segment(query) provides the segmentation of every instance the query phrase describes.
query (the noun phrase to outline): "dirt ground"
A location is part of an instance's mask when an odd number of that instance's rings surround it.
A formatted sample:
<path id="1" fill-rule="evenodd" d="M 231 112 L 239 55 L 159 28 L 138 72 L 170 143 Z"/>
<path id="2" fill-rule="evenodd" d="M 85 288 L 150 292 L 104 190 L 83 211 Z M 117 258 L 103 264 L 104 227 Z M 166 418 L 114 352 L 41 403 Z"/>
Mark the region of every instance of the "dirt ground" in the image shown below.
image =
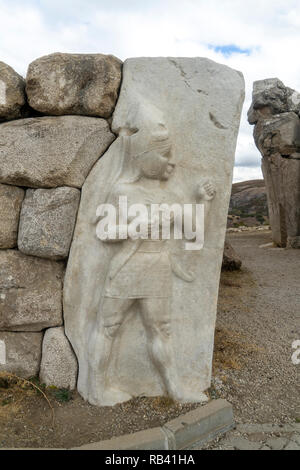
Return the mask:
<path id="1" fill-rule="evenodd" d="M 242 272 L 223 273 L 221 278 L 215 346 L 213 384 L 209 392 L 212 399 L 222 397 L 233 403 L 236 421 L 241 422 L 272 422 L 277 423 L 294 422 L 300 419 L 299 367 L 291 364 L 292 342 L 300 338 L 300 250 L 287 250 L 258 247 L 271 241 L 269 232 L 254 233 L 244 232 L 230 235 L 230 241 L 244 262 Z M 29 384 L 14 378 L 0 377 L 0 448 L 50 447 L 69 448 L 160 425 L 171 419 L 192 409 L 198 405 L 182 405 L 165 398 L 138 398 L 114 407 L 98 408 L 85 403 L 77 393 L 53 389 L 41 390 L 46 393 L 49 403 L 41 392 Z M 38 382 L 33 383 L 40 388 Z"/>
<path id="2" fill-rule="evenodd" d="M 300 420 L 300 366 L 293 365 L 291 358 L 293 352 L 292 343 L 300 338 L 300 250 L 289 250 L 269 247 L 259 248 L 271 242 L 271 232 L 244 232 L 230 235 L 229 240 L 243 262 L 242 272 L 227 273 L 222 275 L 217 322 L 214 367 L 214 384 L 217 394 L 233 404 L 237 422 L 270 423 L 282 424 Z"/>
<path id="3" fill-rule="evenodd" d="M 16 384 L 11 383 L 9 387 L 4 390 L 0 388 L 0 448 L 71 448 L 125 434 L 132 433 L 148 428 L 159 426 L 179 415 L 199 406 L 195 404 L 191 405 L 187 404 L 183 405 L 173 402 L 169 399 L 161 397 L 153 398 L 140 397 L 123 404 L 112 407 L 96 407 L 84 402 L 77 392 L 70 393 L 59 390 L 45 390 L 53 410 L 42 395 L 34 391 L 28 386 L 20 386 L 20 382 Z"/>

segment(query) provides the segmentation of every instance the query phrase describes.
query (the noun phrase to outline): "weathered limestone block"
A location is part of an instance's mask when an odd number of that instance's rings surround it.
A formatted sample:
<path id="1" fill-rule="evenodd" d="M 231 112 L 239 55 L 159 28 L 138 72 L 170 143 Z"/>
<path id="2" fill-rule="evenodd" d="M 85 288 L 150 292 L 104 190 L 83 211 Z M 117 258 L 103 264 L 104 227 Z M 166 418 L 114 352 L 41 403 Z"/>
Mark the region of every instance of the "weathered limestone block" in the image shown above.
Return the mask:
<path id="1" fill-rule="evenodd" d="M 298 116 L 293 112 L 280 114 L 264 120 L 260 120 L 254 128 L 254 137 L 256 145 L 260 151 L 265 157 L 276 153 L 286 156 L 298 151 L 300 151 L 300 121 Z"/>
<path id="2" fill-rule="evenodd" d="M 8 372 L 24 378 L 34 377 L 38 374 L 40 365 L 41 357 L 43 333 L 5 332 L 0 332 L 0 346 L 2 351 L 0 365 L 0 372 Z"/>
<path id="3" fill-rule="evenodd" d="M 276 153 L 268 157 L 262 158 L 262 169 L 266 185 L 270 222 L 273 240 L 278 246 L 283 247 L 298 248 L 298 238 L 300 235 L 300 153 L 295 153 L 290 156 L 283 157 L 280 153 Z"/>
<path id="4" fill-rule="evenodd" d="M 25 93 L 25 82 L 23 78 L 18 74 L 9 66 L 3 62 L 0 61 L 0 122 L 3 120 L 9 120 L 16 119 L 22 117 L 22 110 L 26 102 Z"/>
<path id="5" fill-rule="evenodd" d="M 65 259 L 68 255 L 73 233 L 80 197 L 80 192 L 78 189 L 66 187 L 51 189 L 38 189 L 36 190 L 28 189 L 22 207 L 20 222 L 18 241 L 18 249 L 25 254 L 52 259 Z"/>
<path id="6" fill-rule="evenodd" d="M 93 165 L 105 151 L 114 139 L 106 121 L 101 119 L 77 116 L 64 116 L 62 117 L 52 117 L 32 118 L 5 123 L 0 125 L 0 182 L 36 188 L 48 188 L 62 186 L 68 186 L 80 188 Z"/>
<path id="7" fill-rule="evenodd" d="M 63 263 L 31 257 L 25 255 L 15 250 L 0 251 L 0 330 L 9 331 L 40 331 L 44 328 L 58 326 L 62 325 L 62 286 L 64 270 Z"/>
<path id="8" fill-rule="evenodd" d="M 54 386 L 58 388 L 75 389 L 76 387 L 78 363 L 70 344 L 64 333 L 64 327 L 59 328 L 51 328 L 46 330 L 43 341 L 41 366 L 40 371 L 40 381 L 48 386 Z"/>
<path id="9" fill-rule="evenodd" d="M 300 111 L 300 93 L 288 87 L 287 88 L 287 103 L 288 111 L 295 112 L 299 117 Z"/>
<path id="10" fill-rule="evenodd" d="M 223 257 L 222 266 L 222 270 L 227 271 L 241 270 L 242 262 L 241 260 L 232 246 L 226 238 L 225 240 Z"/>
<path id="11" fill-rule="evenodd" d="M 206 59 L 142 58 L 127 60 L 124 65 L 121 92 L 113 117 L 112 128 L 119 137 L 92 170 L 83 187 L 82 196 L 66 274 L 64 293 L 64 311 L 66 332 L 79 361 L 78 389 L 84 398 L 97 405 L 111 405 L 139 395 L 153 396 L 167 394 L 180 401 L 203 401 L 207 399 L 203 392 L 210 386 L 216 308 L 237 135 L 244 96 L 244 81 L 240 73 Z M 205 248 L 193 245 L 196 251 L 186 250 L 186 239 L 165 239 L 160 231 L 157 240 L 137 240 L 131 235 L 125 239 L 101 241 L 96 235 L 97 220 L 96 211 L 100 204 L 109 203 L 118 208 L 119 196 L 126 196 L 129 208 L 134 203 L 145 204 L 147 215 L 151 204 L 177 203 L 181 209 L 184 204 L 205 204 Z M 138 220 L 126 216 L 120 227 L 126 229 Z"/>
<path id="12" fill-rule="evenodd" d="M 294 90 L 286 87 L 277 79 L 268 79 L 254 83 L 253 102 L 248 114 L 249 123 L 255 123 L 254 134 L 255 143 L 262 155 L 262 170 L 265 178 L 270 222 L 273 240 L 278 246 L 283 247 L 298 248 L 300 233 L 300 121 L 298 116 L 300 108 L 300 94 Z M 256 110 L 256 119 L 253 118 L 253 110 Z M 266 104 L 265 108 L 259 106 Z"/>
<path id="13" fill-rule="evenodd" d="M 253 85 L 252 103 L 248 113 L 248 120 L 250 124 L 255 124 L 260 118 L 265 119 L 275 114 L 283 113 L 289 111 L 287 101 L 289 96 L 287 89 L 281 81 L 277 78 L 272 78 L 263 80 L 255 81 Z"/>
<path id="14" fill-rule="evenodd" d="M 75 114 L 107 118 L 111 116 L 117 100 L 121 77 L 122 62 L 114 56 L 98 54 L 77 54 L 55 53 L 36 60 L 29 65 L 26 82 L 26 90 L 29 102 L 32 108 L 44 114 L 55 115 Z"/>
<path id="15" fill-rule="evenodd" d="M 270 225 L 272 229 L 272 238 L 275 244 L 281 247 L 286 246 L 287 236 L 284 213 L 284 209 L 281 203 L 283 196 L 280 184 L 280 177 L 279 170 L 281 165 L 282 159 L 280 154 L 276 154 L 268 158 L 262 158 L 262 162 L 261 166 L 264 179 L 266 183 L 266 187 Z"/>
<path id="16" fill-rule="evenodd" d="M 0 249 L 4 249 L 13 248 L 17 245 L 17 239 L 19 220 L 21 207 L 24 196 L 24 190 L 20 188 L 12 186 L 0 184 Z"/>

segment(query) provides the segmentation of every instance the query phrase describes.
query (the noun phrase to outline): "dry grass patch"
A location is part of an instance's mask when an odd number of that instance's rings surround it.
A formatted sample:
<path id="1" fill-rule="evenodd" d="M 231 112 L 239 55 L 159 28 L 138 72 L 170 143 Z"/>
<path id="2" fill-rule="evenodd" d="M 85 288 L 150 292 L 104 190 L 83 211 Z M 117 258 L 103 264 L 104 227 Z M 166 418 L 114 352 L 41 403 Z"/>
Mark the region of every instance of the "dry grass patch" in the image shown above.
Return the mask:
<path id="1" fill-rule="evenodd" d="M 18 377 L 17 375 L 6 372 L 0 372 L 0 419 L 5 419 L 17 415 L 21 410 L 23 401 L 27 398 L 31 398 L 37 393 L 41 394 L 48 404 L 52 412 L 52 420 L 54 423 L 54 410 L 46 394 L 43 389 L 43 386 L 38 383 L 37 379 L 33 378 L 31 380 Z"/>
<path id="2" fill-rule="evenodd" d="M 217 328 L 215 332 L 215 344 L 214 348 L 213 371 L 214 374 L 223 370 L 227 370 L 231 369 L 236 370 L 240 370 L 249 360 L 254 354 L 258 354 L 263 352 L 263 349 L 253 343 L 249 343 L 248 337 L 239 332 L 223 328 Z"/>

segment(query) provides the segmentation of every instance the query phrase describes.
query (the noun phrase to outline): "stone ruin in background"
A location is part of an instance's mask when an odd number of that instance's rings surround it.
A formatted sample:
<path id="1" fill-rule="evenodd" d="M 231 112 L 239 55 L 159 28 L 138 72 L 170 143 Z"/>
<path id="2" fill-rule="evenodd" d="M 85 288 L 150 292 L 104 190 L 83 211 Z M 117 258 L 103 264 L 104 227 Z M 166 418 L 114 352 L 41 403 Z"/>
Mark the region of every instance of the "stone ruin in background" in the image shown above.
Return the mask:
<path id="1" fill-rule="evenodd" d="M 266 185 L 270 223 L 272 230 L 273 241 L 280 247 L 300 248 L 300 118 L 300 93 L 285 86 L 280 80 L 274 78 L 254 82 L 253 91 L 253 100 L 248 113 L 249 124 L 255 124 L 254 133 L 255 143 L 262 156 L 262 169 Z"/>
<path id="2" fill-rule="evenodd" d="M 244 81 L 240 73 L 206 59 L 143 58 L 127 60 L 124 65 L 113 56 L 56 53 L 36 60 L 29 66 L 26 81 L 5 63 L 0 63 L 0 208 L 0 369 L 26 377 L 38 375 L 43 383 L 61 388 L 77 388 L 84 398 L 97 405 L 111 405 L 138 395 L 159 395 L 168 393 L 181 401 L 200 401 L 206 397 L 201 393 L 210 386 L 216 308 L 237 135 L 244 96 Z M 213 196 L 205 199 L 206 214 L 204 248 L 198 252 L 184 252 L 183 241 L 139 243 L 128 240 L 111 244 L 103 242 L 96 237 L 96 210 L 100 204 L 123 192 L 135 202 L 195 203 L 206 181 L 210 181 L 215 189 Z M 168 181 L 160 177 L 159 165 L 167 158 L 173 163 L 174 175 Z"/>

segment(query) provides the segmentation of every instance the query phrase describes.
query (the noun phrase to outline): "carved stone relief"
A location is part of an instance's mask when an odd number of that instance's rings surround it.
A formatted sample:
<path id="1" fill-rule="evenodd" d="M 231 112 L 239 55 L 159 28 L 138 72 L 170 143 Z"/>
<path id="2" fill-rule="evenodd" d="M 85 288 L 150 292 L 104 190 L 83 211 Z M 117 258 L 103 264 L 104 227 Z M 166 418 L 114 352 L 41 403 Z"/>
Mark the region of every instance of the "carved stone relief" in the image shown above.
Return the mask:
<path id="1" fill-rule="evenodd" d="M 205 59 L 131 59 L 125 62 L 121 94 L 113 117 L 112 130 L 119 136 L 107 152 L 95 166 L 84 184 L 78 219 L 65 280 L 64 303 L 66 331 L 79 361 L 78 391 L 91 403 L 98 405 L 112 405 L 139 395 L 152 396 L 166 394 L 179 401 L 198 402 L 208 399 L 203 392 L 210 386 L 213 343 L 218 287 L 231 185 L 235 146 L 244 94 L 244 83 L 240 73 Z M 162 204 L 184 208 L 185 204 L 202 204 L 204 208 L 204 245 L 202 249 L 186 249 L 187 239 L 176 239 L 174 212 L 162 213 L 155 239 L 150 237 L 153 228 L 152 207 Z M 99 236 L 99 224 L 103 218 L 98 209 L 103 203 L 119 208 L 120 198 L 126 198 L 128 208 L 141 203 L 146 209 L 148 238 L 138 238 L 130 235 L 137 224 L 136 214 L 128 212 L 125 218 L 119 213 L 110 235 L 103 241 Z M 164 216 L 169 219 L 171 238 L 163 236 Z M 195 214 L 192 210 L 183 222 L 195 228 Z"/>

